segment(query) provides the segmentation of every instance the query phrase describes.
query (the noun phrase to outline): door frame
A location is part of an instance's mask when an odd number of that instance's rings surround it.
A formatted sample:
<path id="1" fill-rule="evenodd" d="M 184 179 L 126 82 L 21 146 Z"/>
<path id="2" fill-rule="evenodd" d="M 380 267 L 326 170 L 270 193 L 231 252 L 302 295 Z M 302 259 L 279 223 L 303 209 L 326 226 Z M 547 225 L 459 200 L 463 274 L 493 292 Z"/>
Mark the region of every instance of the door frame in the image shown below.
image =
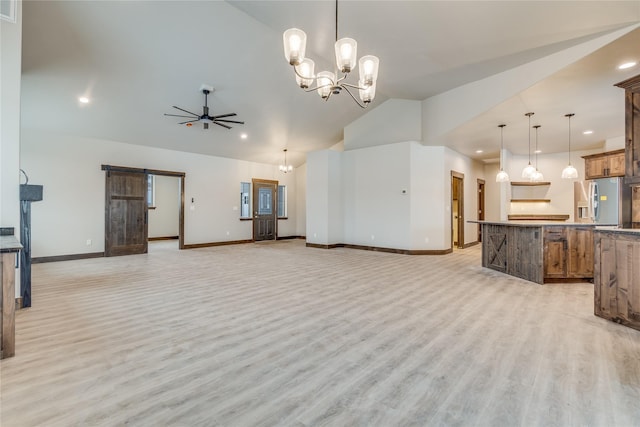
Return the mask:
<path id="1" fill-rule="evenodd" d="M 484 179 L 477 179 L 478 201 L 478 209 L 477 220 L 480 221 L 485 219 L 485 194 L 486 188 Z M 481 232 L 482 228 L 480 224 L 478 224 L 478 242 L 482 242 L 482 234 Z"/>
<path id="2" fill-rule="evenodd" d="M 275 186 L 273 198 L 274 218 L 274 240 L 278 239 L 278 192 L 279 181 L 275 180 L 271 180 L 255 178 L 252 178 L 251 193 L 252 224 L 252 240 L 256 243 L 255 236 L 255 223 L 253 220 L 255 217 L 255 209 L 257 209 L 257 202 L 254 197 L 255 193 L 255 183 L 273 185 Z"/>
<path id="3" fill-rule="evenodd" d="M 457 248 L 462 249 L 464 248 L 464 174 L 451 170 L 451 179 L 450 218 L 451 240 L 451 248 L 453 249 L 454 245 L 453 224 L 453 195 L 454 182 L 458 181 L 458 217 L 457 221 L 458 235 L 458 241 Z"/>
<path id="4" fill-rule="evenodd" d="M 184 213 L 185 199 L 185 181 L 186 173 L 173 171 L 152 169 L 136 168 L 120 166 L 106 165 L 101 165 L 101 169 L 105 171 L 116 171 L 134 173 L 141 173 L 147 175 L 155 175 L 177 177 L 180 179 L 180 197 L 179 220 L 179 248 L 180 250 L 184 249 L 184 228 L 185 217 Z M 148 234 L 148 221 L 145 221 L 145 226 L 147 229 L 147 236 Z M 106 223 L 105 225 L 105 246 L 106 244 Z M 105 204 L 105 210 L 108 208 Z"/>

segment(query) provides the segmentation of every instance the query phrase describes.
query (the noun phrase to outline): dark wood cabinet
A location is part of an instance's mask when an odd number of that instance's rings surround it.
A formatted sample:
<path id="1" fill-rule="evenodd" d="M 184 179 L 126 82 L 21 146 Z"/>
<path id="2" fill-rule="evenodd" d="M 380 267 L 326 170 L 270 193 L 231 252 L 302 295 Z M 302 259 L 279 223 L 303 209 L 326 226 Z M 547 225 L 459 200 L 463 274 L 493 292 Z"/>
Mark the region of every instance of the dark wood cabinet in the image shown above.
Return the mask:
<path id="1" fill-rule="evenodd" d="M 607 177 L 616 177 L 625 175 L 625 149 L 585 156 L 583 156 L 585 163 L 585 179 L 593 179 Z"/>
<path id="2" fill-rule="evenodd" d="M 544 228 L 544 271 L 545 279 L 589 279 L 593 277 L 593 227 L 561 226 L 550 226 Z"/>
<path id="3" fill-rule="evenodd" d="M 595 253 L 594 290 L 594 313 L 598 316 L 640 330 L 640 262 L 640 232 L 624 230 L 596 230 L 594 234 Z"/>
<path id="4" fill-rule="evenodd" d="M 636 184 L 640 183 L 640 74 L 615 85 L 625 90 L 625 132 L 626 166 L 625 181 L 629 184 Z"/>

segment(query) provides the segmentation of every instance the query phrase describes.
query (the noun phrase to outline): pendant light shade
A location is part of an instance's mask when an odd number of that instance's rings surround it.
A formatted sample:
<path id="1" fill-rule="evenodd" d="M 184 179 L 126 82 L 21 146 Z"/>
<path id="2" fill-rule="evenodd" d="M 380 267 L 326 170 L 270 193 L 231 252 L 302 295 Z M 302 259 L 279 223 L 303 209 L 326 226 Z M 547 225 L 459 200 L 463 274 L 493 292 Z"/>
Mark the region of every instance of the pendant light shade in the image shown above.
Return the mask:
<path id="1" fill-rule="evenodd" d="M 343 73 L 348 73 L 355 68 L 357 57 L 357 42 L 351 38 L 343 38 L 335 42 L 335 47 L 336 63 L 339 70 Z"/>
<path id="2" fill-rule="evenodd" d="M 285 57 L 291 66 L 296 66 L 301 64 L 305 57 L 306 45 L 306 41 L 307 37 L 305 32 L 296 28 L 290 28 L 284 32 L 283 36 L 284 50 Z"/>
<path id="3" fill-rule="evenodd" d="M 538 166 L 538 129 L 542 126 L 540 125 L 536 125 L 532 127 L 535 129 L 536 140 L 535 141 L 535 171 L 532 177 L 532 181 L 535 182 L 541 182 L 545 179 L 544 178 L 543 174 L 539 171 Z"/>
<path id="4" fill-rule="evenodd" d="M 578 173 L 575 167 L 572 166 L 571 161 L 571 117 L 576 114 L 570 113 L 565 115 L 568 119 L 568 150 L 569 162 L 567 166 L 563 170 L 561 176 L 564 179 L 578 179 Z"/>
<path id="5" fill-rule="evenodd" d="M 306 57 L 299 65 L 299 72 L 296 76 L 296 81 L 301 89 L 305 89 L 309 88 L 313 83 L 314 77 L 315 79 L 314 73 L 315 65 L 314 61 Z"/>
<path id="6" fill-rule="evenodd" d="M 528 118 L 529 125 L 528 126 L 528 165 L 523 169 L 522 174 L 522 179 L 532 180 L 534 174 L 536 170 L 534 166 L 531 165 L 531 143 L 530 139 L 531 134 L 530 130 L 531 126 L 531 116 L 535 113 L 530 112 L 525 114 Z"/>
<path id="7" fill-rule="evenodd" d="M 503 140 L 503 130 L 506 125 L 501 123 L 498 127 L 500 128 L 501 149 L 500 150 L 500 170 L 496 176 L 496 182 L 500 183 L 503 182 L 509 182 L 509 175 L 503 169 L 503 153 L 504 149 Z"/>
<path id="8" fill-rule="evenodd" d="M 318 89 L 317 90 L 318 94 L 324 99 L 327 99 L 331 94 L 332 90 L 331 90 L 336 78 L 334 73 L 327 71 L 323 71 L 318 73 L 317 78 Z"/>

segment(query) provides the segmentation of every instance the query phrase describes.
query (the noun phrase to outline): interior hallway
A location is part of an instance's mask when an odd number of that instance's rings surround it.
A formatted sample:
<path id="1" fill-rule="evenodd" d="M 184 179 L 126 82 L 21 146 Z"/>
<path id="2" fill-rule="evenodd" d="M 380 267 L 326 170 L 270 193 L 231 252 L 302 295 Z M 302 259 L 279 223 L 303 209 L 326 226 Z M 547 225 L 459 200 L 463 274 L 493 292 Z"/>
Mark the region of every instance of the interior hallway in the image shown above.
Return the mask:
<path id="1" fill-rule="evenodd" d="M 302 240 L 287 240 L 261 244 L 247 244 L 178 251 L 155 246 L 149 254 L 33 265 L 33 308 L 17 311 L 16 357 L 1 361 L 1 426 L 136 425 L 227 426 L 410 425 L 637 425 L 640 415 L 640 332 L 593 316 L 593 285 L 586 283 L 541 286 L 481 268 L 479 245 L 444 256 L 410 256 L 340 248 L 329 250 L 306 248 Z"/>

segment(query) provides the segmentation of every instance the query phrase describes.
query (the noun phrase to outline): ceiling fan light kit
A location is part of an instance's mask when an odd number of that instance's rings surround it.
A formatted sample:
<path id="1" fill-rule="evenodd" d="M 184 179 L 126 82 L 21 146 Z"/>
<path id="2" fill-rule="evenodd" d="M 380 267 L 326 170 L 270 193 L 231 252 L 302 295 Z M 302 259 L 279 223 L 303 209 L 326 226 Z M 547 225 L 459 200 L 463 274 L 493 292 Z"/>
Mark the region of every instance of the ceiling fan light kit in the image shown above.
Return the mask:
<path id="1" fill-rule="evenodd" d="M 332 95 L 336 95 L 345 90 L 361 108 L 366 108 L 375 98 L 376 83 L 378 75 L 379 60 L 376 56 L 370 55 L 364 56 L 357 62 L 357 42 L 351 38 L 338 39 L 338 1 L 336 0 L 335 15 L 335 37 L 336 41 L 334 46 L 336 65 L 335 72 L 325 71 L 314 74 L 315 68 L 315 62 L 306 56 L 306 43 L 307 37 L 305 32 L 297 28 L 290 28 L 283 33 L 284 53 L 286 59 L 293 68 L 295 73 L 298 86 L 307 92 L 316 91 L 326 102 Z M 344 81 L 356 66 L 356 61 L 359 68 L 359 80 L 357 85 L 349 84 Z M 354 95 L 349 88 L 358 90 L 359 101 Z M 316 86 L 312 88 L 315 79 Z"/>
<path id="2" fill-rule="evenodd" d="M 243 121 L 229 120 L 225 118 L 238 115 L 235 113 L 230 113 L 212 116 L 209 114 L 208 99 L 208 95 L 216 90 L 213 87 L 203 84 L 200 89 L 204 96 L 205 97 L 202 116 L 182 108 L 175 106 L 172 107 L 190 115 L 181 115 L 164 113 L 165 116 L 188 118 L 189 120 L 178 123 L 182 125 L 183 124 L 190 128 L 195 122 L 203 122 L 203 129 L 209 129 L 209 124 L 214 124 L 229 129 L 233 128 L 226 123 L 243 124 L 245 123 Z"/>

